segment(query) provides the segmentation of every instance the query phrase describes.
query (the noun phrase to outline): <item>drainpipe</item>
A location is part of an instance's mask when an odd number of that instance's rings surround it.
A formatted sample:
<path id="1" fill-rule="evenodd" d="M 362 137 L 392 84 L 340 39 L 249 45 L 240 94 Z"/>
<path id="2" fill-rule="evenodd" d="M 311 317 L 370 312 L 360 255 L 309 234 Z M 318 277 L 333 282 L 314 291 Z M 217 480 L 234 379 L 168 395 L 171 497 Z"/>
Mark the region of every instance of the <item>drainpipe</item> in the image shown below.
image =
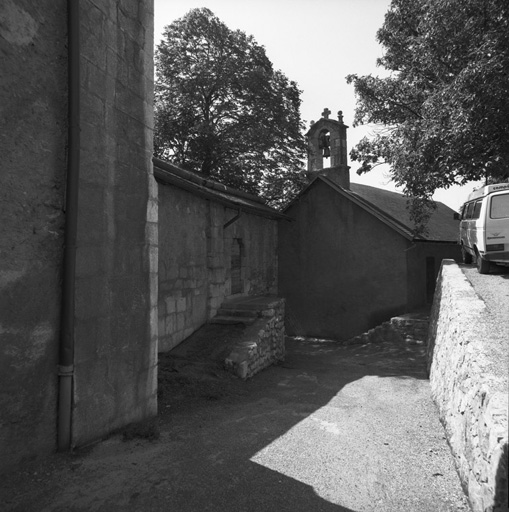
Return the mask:
<path id="1" fill-rule="evenodd" d="M 237 214 L 233 218 L 228 221 L 223 225 L 223 229 L 225 229 L 229 226 L 235 222 L 240 218 L 241 214 L 241 210 L 239 209 L 238 208 Z"/>
<path id="2" fill-rule="evenodd" d="M 72 409 L 74 364 L 74 330 L 75 296 L 76 242 L 78 212 L 78 198 L 80 155 L 80 68 L 79 64 L 80 52 L 79 43 L 80 35 L 79 0 L 68 0 L 67 4 L 68 12 L 68 136 L 67 175 L 65 209 L 65 222 L 61 322 L 61 328 L 58 371 L 59 379 L 57 438 L 58 451 L 68 450 L 71 445 L 71 415 Z"/>

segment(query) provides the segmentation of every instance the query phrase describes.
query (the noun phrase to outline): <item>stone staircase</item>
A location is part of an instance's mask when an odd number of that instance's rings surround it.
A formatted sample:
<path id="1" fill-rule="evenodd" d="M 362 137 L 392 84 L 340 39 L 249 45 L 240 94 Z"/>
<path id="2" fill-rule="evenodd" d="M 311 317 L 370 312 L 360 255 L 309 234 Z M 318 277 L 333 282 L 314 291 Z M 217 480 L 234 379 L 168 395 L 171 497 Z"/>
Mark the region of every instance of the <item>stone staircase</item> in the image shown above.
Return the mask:
<path id="1" fill-rule="evenodd" d="M 216 324 L 232 325 L 241 324 L 245 325 L 245 326 L 253 324 L 259 316 L 258 310 L 251 310 L 239 309 L 232 307 L 227 307 L 223 304 L 215 317 L 211 319 L 209 323 Z"/>
<path id="2" fill-rule="evenodd" d="M 225 301 L 214 318 L 208 323 L 215 324 L 237 325 L 242 323 L 245 327 L 242 336 L 235 344 L 225 360 L 225 368 L 244 380 L 251 377 L 258 372 L 276 362 L 284 359 L 284 300 L 273 296 L 259 296 L 255 297 L 242 297 Z"/>
<path id="3" fill-rule="evenodd" d="M 386 341 L 397 341 L 412 344 L 422 345 L 426 343 L 429 323 L 429 314 L 426 312 L 411 313 L 391 318 L 391 319 L 374 328 L 347 341 L 346 344 L 353 344 L 378 343 Z"/>
<path id="4" fill-rule="evenodd" d="M 233 325 L 238 324 L 251 325 L 259 318 L 266 316 L 263 312 L 273 310 L 279 302 L 279 299 L 262 296 L 254 297 L 241 297 L 225 301 L 219 309 L 215 317 L 211 319 L 209 323 L 216 324 L 229 324 Z"/>

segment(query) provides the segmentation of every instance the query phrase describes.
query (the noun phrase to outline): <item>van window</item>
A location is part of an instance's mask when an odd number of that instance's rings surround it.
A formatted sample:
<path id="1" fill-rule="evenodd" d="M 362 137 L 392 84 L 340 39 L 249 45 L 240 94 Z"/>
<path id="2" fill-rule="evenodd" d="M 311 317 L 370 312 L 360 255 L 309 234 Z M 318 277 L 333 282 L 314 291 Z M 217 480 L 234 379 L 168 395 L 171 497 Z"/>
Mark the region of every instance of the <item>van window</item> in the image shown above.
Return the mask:
<path id="1" fill-rule="evenodd" d="M 473 210 L 474 206 L 474 202 L 472 202 L 467 205 L 467 210 L 465 218 L 467 219 L 471 219 L 472 217 Z"/>
<path id="2" fill-rule="evenodd" d="M 509 218 L 509 194 L 503 194 L 495 196 L 491 197 L 491 202 L 490 217 L 494 219 Z"/>
<path id="3" fill-rule="evenodd" d="M 480 217 L 480 213 L 482 204 L 482 200 L 479 200 L 475 202 L 475 203 L 472 215 L 472 219 L 477 219 Z"/>

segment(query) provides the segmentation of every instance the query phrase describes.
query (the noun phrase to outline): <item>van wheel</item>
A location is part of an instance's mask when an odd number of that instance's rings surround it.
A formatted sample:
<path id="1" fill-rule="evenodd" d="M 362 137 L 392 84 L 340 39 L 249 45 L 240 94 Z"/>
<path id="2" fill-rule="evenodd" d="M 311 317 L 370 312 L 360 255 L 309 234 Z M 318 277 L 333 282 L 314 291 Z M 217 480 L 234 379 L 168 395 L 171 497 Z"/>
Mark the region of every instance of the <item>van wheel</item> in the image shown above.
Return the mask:
<path id="1" fill-rule="evenodd" d="M 476 263 L 477 269 L 480 274 L 488 274 L 490 269 L 490 262 L 487 260 L 483 259 L 479 253 L 476 253 Z"/>
<path id="2" fill-rule="evenodd" d="M 472 264 L 473 259 L 471 254 L 467 252 L 463 245 L 461 247 L 461 251 L 463 263 L 468 264 Z"/>

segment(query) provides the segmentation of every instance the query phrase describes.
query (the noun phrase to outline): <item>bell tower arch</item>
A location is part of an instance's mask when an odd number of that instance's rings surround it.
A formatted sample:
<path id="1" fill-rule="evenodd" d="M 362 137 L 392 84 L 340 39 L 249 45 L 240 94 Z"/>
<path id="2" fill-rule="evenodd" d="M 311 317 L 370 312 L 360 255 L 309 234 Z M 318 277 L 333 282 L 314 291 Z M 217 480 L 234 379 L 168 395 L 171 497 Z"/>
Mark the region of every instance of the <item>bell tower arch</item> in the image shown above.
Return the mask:
<path id="1" fill-rule="evenodd" d="M 311 125 L 306 135 L 308 156 L 308 178 L 311 179 L 317 174 L 324 175 L 332 179 L 341 186 L 348 189 L 350 184 L 349 173 L 349 167 L 347 164 L 347 138 L 346 131 L 348 126 L 344 124 L 342 111 L 338 111 L 338 120 L 329 119 L 331 112 L 328 108 L 325 108 L 319 121 L 315 122 L 311 120 Z"/>

